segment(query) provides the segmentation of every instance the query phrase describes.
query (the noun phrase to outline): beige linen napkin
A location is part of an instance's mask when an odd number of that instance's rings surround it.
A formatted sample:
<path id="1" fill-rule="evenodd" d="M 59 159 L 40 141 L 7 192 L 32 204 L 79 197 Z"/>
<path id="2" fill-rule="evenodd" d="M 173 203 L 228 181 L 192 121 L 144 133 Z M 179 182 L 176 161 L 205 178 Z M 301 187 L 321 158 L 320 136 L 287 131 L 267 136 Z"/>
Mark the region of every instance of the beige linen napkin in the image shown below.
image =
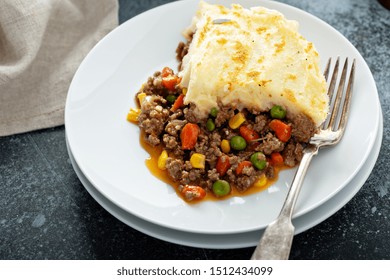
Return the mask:
<path id="1" fill-rule="evenodd" d="M 67 92 L 72 78 L 82 60 L 95 44 L 106 34 L 118 25 L 118 5 L 117 0 L 106 0 L 102 1 L 88 0 L 0 0 L 0 136 L 8 135 L 64 124 L 64 109 Z"/>

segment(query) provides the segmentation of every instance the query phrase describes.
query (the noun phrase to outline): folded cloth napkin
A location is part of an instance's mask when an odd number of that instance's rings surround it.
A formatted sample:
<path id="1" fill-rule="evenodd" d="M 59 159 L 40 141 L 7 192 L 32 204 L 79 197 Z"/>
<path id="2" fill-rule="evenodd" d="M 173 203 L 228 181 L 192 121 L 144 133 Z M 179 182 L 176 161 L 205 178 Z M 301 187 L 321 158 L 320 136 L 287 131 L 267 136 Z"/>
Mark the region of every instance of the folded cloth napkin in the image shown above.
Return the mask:
<path id="1" fill-rule="evenodd" d="M 82 60 L 95 44 L 106 34 L 118 25 L 118 5 L 117 0 L 96 1 L 92 0 L 0 0 L 0 136 L 2 136 L 61 125 L 64 123 L 64 109 L 67 92 L 72 78 Z"/>

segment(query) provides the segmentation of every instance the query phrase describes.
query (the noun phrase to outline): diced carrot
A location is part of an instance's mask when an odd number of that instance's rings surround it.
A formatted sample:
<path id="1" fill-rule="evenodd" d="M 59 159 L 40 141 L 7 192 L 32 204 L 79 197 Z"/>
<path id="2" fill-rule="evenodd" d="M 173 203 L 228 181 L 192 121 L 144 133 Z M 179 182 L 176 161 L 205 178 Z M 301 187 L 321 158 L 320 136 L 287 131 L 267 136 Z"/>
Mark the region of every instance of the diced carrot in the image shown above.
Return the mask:
<path id="1" fill-rule="evenodd" d="M 245 125 L 241 125 L 239 129 L 240 135 L 248 142 L 250 142 L 254 140 L 259 138 L 259 137 L 258 133 L 254 130 L 249 128 L 249 127 Z"/>
<path id="2" fill-rule="evenodd" d="M 185 150 L 190 150 L 194 148 L 196 144 L 198 135 L 199 135 L 200 129 L 198 125 L 193 123 L 187 123 L 183 128 L 180 135 L 182 145 L 182 149 Z"/>
<path id="3" fill-rule="evenodd" d="M 269 127 L 275 132 L 275 134 L 279 140 L 283 142 L 287 142 L 290 138 L 292 129 L 291 126 L 278 119 L 274 119 L 269 123 Z"/>
<path id="4" fill-rule="evenodd" d="M 176 99 L 173 105 L 172 104 L 171 111 L 173 112 L 182 107 L 184 103 L 184 95 L 182 94 L 180 94 Z"/>
<path id="5" fill-rule="evenodd" d="M 270 164 L 274 166 L 282 166 L 284 164 L 284 160 L 282 156 L 279 152 L 273 152 L 270 157 Z"/>
<path id="6" fill-rule="evenodd" d="M 171 91 L 174 91 L 176 86 L 179 82 L 180 80 L 178 76 L 174 75 L 170 75 L 166 77 L 163 77 L 162 80 L 162 85 L 167 89 Z"/>
<path id="7" fill-rule="evenodd" d="M 252 164 L 250 161 L 243 161 L 239 163 L 236 169 L 236 174 L 239 175 L 240 175 L 245 167 L 249 167 L 253 165 Z"/>
<path id="8" fill-rule="evenodd" d="M 198 200 L 203 199 L 206 195 L 206 191 L 202 188 L 200 186 L 186 185 L 181 191 L 181 193 L 183 196 L 187 201 Z"/>
<path id="9" fill-rule="evenodd" d="M 229 168 L 230 168 L 231 164 L 230 165 L 229 157 L 227 155 L 223 155 L 219 157 L 216 164 L 216 169 L 220 176 L 224 176 Z"/>
<path id="10" fill-rule="evenodd" d="M 167 67 L 164 67 L 162 70 L 161 75 L 162 77 L 166 77 L 174 74 L 174 72 L 171 68 Z"/>

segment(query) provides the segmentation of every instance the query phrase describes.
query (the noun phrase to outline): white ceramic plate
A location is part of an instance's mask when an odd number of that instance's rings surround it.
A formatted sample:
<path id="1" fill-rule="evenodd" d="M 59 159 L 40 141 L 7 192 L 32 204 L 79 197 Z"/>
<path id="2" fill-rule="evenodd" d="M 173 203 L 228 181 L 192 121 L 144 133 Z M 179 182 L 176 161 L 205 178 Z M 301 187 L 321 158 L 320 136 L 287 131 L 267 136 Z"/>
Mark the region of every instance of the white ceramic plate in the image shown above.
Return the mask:
<path id="1" fill-rule="evenodd" d="M 202 248 L 219 249 L 229 249 L 256 246 L 260 237 L 263 233 L 263 230 L 232 234 L 201 234 L 179 231 L 159 226 L 153 223 L 150 223 L 131 214 L 125 211 L 110 201 L 105 197 L 87 180 L 78 167 L 73 158 L 72 151 L 68 148 L 69 155 L 74 168 L 80 180 L 92 197 L 104 208 L 115 217 L 126 224 L 144 233 L 159 239 L 173 243 L 183 245 Z M 381 145 L 383 129 L 382 118 L 382 114 L 380 114 L 380 125 L 374 146 L 367 160 L 357 175 L 342 190 L 329 200 L 313 210 L 293 220 L 295 228 L 295 233 L 298 234 L 318 224 L 328 218 L 346 204 L 361 188 L 373 169 L 379 153 Z"/>
<path id="2" fill-rule="evenodd" d="M 180 33 L 190 22 L 196 10 L 198 1 L 180 1 L 164 5 L 137 16 L 118 27 L 97 44 L 80 65 L 69 89 L 65 113 L 65 123 L 70 147 L 79 168 L 91 184 L 105 197 L 122 209 L 140 218 L 158 225 L 177 230 L 209 234 L 228 234 L 252 231 L 262 229 L 277 216 L 293 176 L 294 170 L 282 172 L 277 183 L 265 191 L 251 196 L 237 197 L 217 202 L 208 201 L 194 205 L 189 205 L 176 195 L 173 189 L 150 174 L 144 163 L 148 155 L 139 145 L 139 128 L 125 120 L 129 108 L 134 106 L 134 95 L 148 76 L 165 66 L 175 67 L 175 49 L 179 41 L 183 40 Z M 235 1 L 248 7 L 260 4 L 281 11 L 287 18 L 299 21 L 301 34 L 314 43 L 324 62 L 328 57 L 345 56 L 356 58 L 357 68 L 350 119 L 344 138 L 336 147 L 324 150 L 314 159 L 307 176 L 297 204 L 295 218 L 319 206 L 345 187 L 354 177 L 363 165 L 371 151 L 378 129 L 380 107 L 375 83 L 369 68 L 360 54 L 340 33 L 319 19 L 303 11 L 281 3 L 265 1 Z M 233 1 L 222 1 L 225 5 Z"/>

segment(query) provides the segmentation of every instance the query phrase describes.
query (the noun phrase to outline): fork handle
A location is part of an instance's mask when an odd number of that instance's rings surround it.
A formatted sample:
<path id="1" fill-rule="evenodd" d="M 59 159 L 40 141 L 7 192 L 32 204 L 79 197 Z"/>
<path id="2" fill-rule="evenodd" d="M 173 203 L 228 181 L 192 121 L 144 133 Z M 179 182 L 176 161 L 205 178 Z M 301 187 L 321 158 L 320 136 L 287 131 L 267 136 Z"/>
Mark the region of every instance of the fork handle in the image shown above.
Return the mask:
<path id="1" fill-rule="evenodd" d="M 291 185 L 287 194 L 287 196 L 281 210 L 279 216 L 283 216 L 288 217 L 290 221 L 291 221 L 296 202 L 299 194 L 306 174 L 309 166 L 313 157 L 318 153 L 318 146 L 317 146 L 311 144 L 303 150 L 303 156 L 296 172 Z"/>
<path id="2" fill-rule="evenodd" d="M 268 225 L 264 232 L 264 233 L 251 258 L 253 260 L 283 260 L 288 259 L 290 253 L 294 232 L 294 227 L 291 220 L 294 208 L 306 173 L 313 157 L 318 153 L 318 146 L 310 145 L 304 150 L 302 159 L 295 174 L 293 181 L 279 215 L 275 221 Z"/>

